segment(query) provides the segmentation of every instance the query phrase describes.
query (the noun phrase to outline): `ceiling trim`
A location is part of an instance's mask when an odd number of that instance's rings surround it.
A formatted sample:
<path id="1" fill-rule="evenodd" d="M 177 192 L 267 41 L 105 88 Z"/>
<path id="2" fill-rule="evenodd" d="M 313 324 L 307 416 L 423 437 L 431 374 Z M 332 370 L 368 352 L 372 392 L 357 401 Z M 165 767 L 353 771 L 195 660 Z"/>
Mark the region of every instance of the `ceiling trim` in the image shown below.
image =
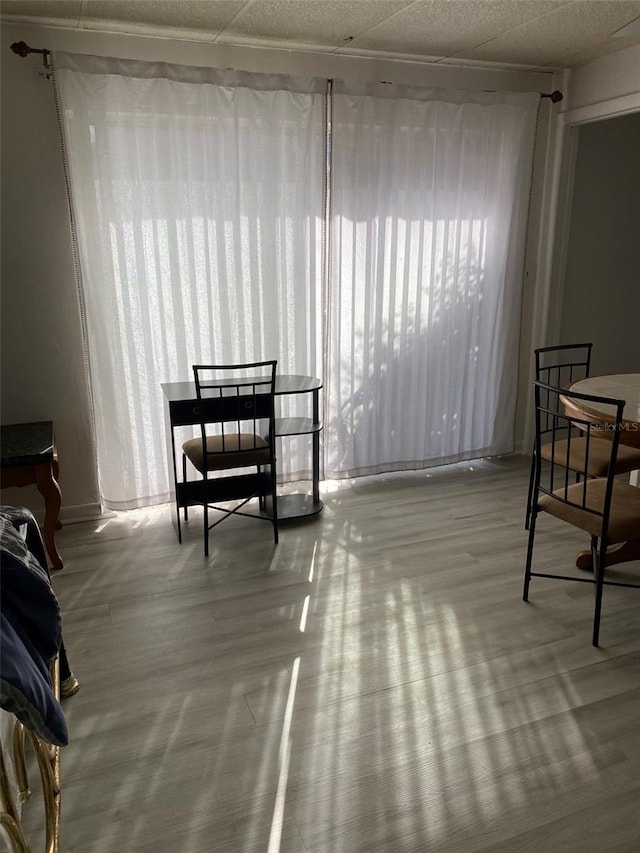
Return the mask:
<path id="1" fill-rule="evenodd" d="M 565 125 L 578 125 L 640 111 L 640 92 L 637 92 L 572 110 L 560 114 L 560 118 Z"/>

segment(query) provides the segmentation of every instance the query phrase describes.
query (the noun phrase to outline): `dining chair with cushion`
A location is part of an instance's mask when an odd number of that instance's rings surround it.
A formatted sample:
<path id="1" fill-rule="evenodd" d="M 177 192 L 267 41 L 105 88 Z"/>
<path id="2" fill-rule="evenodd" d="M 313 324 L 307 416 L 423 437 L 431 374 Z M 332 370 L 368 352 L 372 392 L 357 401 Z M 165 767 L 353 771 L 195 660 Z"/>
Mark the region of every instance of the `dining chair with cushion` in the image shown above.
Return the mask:
<path id="1" fill-rule="evenodd" d="M 592 347 L 592 343 L 579 343 L 538 348 L 534 350 L 535 362 L 535 380 L 559 388 L 567 388 L 574 383 L 589 376 Z M 552 454 L 557 465 L 563 463 L 579 479 L 586 439 L 585 437 L 575 437 L 570 444 L 563 438 L 556 438 L 552 441 L 550 436 L 540 449 L 542 460 L 550 461 Z M 610 461 L 610 449 L 604 441 L 595 437 L 589 445 L 589 453 L 586 476 L 593 477 L 606 477 Z M 621 445 L 616 458 L 614 475 L 622 475 L 640 469 L 640 449 Z M 525 529 L 529 529 L 532 501 L 535 464 L 535 448 L 531 463 L 525 522 Z"/>
<path id="2" fill-rule="evenodd" d="M 531 514 L 525 571 L 523 599 L 528 602 L 531 577 L 540 577 L 594 584 L 595 600 L 592 641 L 594 646 L 598 646 L 603 590 L 605 586 L 640 587 L 640 583 L 630 583 L 605 577 L 607 549 L 618 543 L 640 540 L 640 488 L 616 480 L 616 465 L 625 401 L 573 392 L 535 381 L 535 459 Z M 560 574 L 532 570 L 534 543 L 538 518 L 541 511 L 589 534 L 593 577 Z M 564 402 L 573 400 L 597 406 L 608 405 L 616 420 L 606 426 L 607 439 L 603 438 L 603 424 L 564 413 Z M 605 476 L 593 477 L 589 474 L 592 445 L 600 443 L 608 453 Z M 567 454 L 551 452 L 549 460 L 543 459 L 542 448 L 548 444 L 555 449 L 560 441 L 566 443 Z M 570 470 L 566 464 L 566 455 L 570 455 L 576 466 Z M 579 473 L 579 480 L 575 483 L 572 471 Z"/>
<path id="3" fill-rule="evenodd" d="M 200 420 L 200 435 L 183 443 L 183 480 L 187 481 L 187 459 L 202 477 L 202 489 L 195 491 L 189 503 L 202 505 L 204 510 L 204 554 L 209 554 L 209 531 L 231 515 L 241 515 L 269 521 L 273 525 L 274 543 L 278 544 L 278 517 L 277 513 L 274 398 L 277 361 L 273 360 L 234 365 L 194 365 L 193 369 Z M 222 517 L 209 524 L 210 509 L 222 513 Z M 258 502 L 255 512 L 247 510 L 247 504 L 256 498 Z M 188 517 L 188 507 L 184 505 L 185 521 Z"/>

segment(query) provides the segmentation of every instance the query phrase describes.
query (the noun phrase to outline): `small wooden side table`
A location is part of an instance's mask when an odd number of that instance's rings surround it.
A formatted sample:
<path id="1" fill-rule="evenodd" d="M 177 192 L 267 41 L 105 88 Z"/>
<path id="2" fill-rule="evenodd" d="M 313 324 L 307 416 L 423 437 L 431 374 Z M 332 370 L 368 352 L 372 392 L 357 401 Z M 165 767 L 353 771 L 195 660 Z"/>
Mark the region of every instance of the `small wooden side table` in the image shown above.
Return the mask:
<path id="1" fill-rule="evenodd" d="M 54 569 L 63 569 L 63 564 L 55 543 L 55 530 L 61 527 L 59 520 L 61 501 L 61 492 L 58 483 L 59 467 L 55 448 L 52 421 L 6 425 L 0 426 L 0 450 L 1 456 L 0 479 L 0 488 L 19 487 L 35 484 L 45 501 L 45 518 L 43 536 L 48 555 Z"/>

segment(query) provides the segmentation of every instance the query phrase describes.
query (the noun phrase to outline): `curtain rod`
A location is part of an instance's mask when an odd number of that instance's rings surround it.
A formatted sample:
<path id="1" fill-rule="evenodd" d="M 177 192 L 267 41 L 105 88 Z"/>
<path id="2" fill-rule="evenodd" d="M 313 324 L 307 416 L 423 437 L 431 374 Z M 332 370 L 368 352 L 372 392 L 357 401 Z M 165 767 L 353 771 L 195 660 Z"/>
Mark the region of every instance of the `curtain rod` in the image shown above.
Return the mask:
<path id="1" fill-rule="evenodd" d="M 41 54 L 43 57 L 43 63 L 45 67 L 49 68 L 48 58 L 51 52 L 47 49 L 32 48 L 23 41 L 14 43 L 10 46 L 12 51 L 24 59 L 30 54 Z M 549 98 L 552 103 L 557 103 L 563 100 L 563 92 L 556 90 L 550 93 L 540 93 L 540 98 Z"/>
<path id="2" fill-rule="evenodd" d="M 43 55 L 43 61 L 46 66 L 47 60 L 51 52 L 47 49 L 43 49 L 31 48 L 23 41 L 20 42 L 15 42 L 10 46 L 12 51 L 21 57 L 24 58 L 32 53 Z"/>

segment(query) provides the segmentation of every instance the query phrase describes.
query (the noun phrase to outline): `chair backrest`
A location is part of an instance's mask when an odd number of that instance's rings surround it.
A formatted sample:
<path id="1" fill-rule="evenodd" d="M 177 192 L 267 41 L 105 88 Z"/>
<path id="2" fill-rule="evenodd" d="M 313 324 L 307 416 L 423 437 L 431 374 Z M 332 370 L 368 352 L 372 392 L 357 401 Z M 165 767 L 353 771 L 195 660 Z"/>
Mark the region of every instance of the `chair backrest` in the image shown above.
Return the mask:
<path id="1" fill-rule="evenodd" d="M 543 347 L 534 350 L 535 358 L 535 380 L 559 388 L 565 388 L 572 383 L 589 376 L 592 346 L 592 342 Z"/>
<path id="2" fill-rule="evenodd" d="M 215 453 L 221 454 L 232 452 L 263 449 L 265 440 L 273 448 L 275 437 L 275 408 L 274 401 L 277 360 L 265 361 L 232 365 L 193 365 L 193 370 L 199 411 L 202 441 L 206 449 L 207 433 L 221 436 Z M 241 433 L 244 437 L 241 449 L 237 437 Z M 212 455 L 211 451 L 205 451 L 208 455 Z"/>
<path id="3" fill-rule="evenodd" d="M 573 392 L 538 381 L 534 381 L 535 407 L 535 488 L 537 495 L 545 494 L 581 510 L 601 517 L 604 531 L 608 523 L 609 509 L 615 473 L 615 464 L 623 421 L 624 400 Z M 589 458 L 592 442 L 603 442 L 604 438 L 608 439 L 607 444 L 610 454 L 604 499 L 601 506 L 587 506 Z M 612 422 L 607 424 L 575 413 L 587 409 L 600 411 L 604 408 Z M 543 462 L 541 451 L 543 444 L 551 445 L 550 460 Z M 566 466 L 566 459 L 571 453 L 572 441 L 575 461 L 571 472 Z M 563 439 L 568 445 L 556 453 L 556 448 Z M 579 483 L 574 479 L 577 472 Z"/>

